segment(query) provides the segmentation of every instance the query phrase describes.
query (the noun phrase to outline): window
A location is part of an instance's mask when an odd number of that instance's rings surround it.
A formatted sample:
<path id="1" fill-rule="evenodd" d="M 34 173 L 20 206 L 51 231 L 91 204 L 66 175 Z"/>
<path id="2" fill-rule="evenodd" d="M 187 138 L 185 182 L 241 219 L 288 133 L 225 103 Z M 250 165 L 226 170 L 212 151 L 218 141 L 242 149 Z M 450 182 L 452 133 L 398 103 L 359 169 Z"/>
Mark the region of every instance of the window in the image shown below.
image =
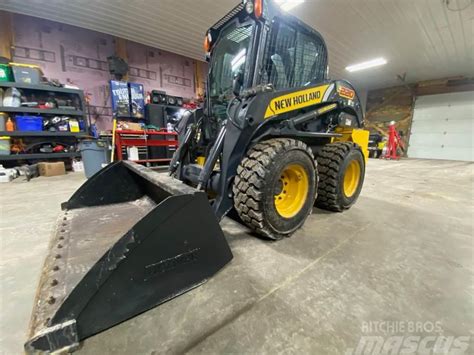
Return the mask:
<path id="1" fill-rule="evenodd" d="M 311 36 L 302 31 L 297 31 L 296 29 L 282 21 L 277 21 L 272 31 L 273 33 L 269 44 L 269 48 L 265 62 L 265 67 L 263 83 L 272 83 L 276 89 L 292 88 L 305 85 L 313 81 L 315 82 L 324 80 L 326 68 L 326 52 L 324 44 L 320 38 L 315 35 Z"/>
<path id="2" fill-rule="evenodd" d="M 296 32 L 294 29 L 282 22 L 273 28 L 274 33 L 271 39 L 268 52 L 267 51 L 266 68 L 265 73 L 268 77 L 263 79 L 265 83 L 272 83 L 276 89 L 291 87 L 292 76 L 294 63 L 294 57 L 296 41 Z"/>
<path id="3" fill-rule="evenodd" d="M 213 51 L 209 79 L 209 92 L 212 110 L 214 116 L 222 119 L 226 118 L 226 109 L 229 100 L 233 98 L 233 94 L 232 89 L 234 76 L 240 71 L 243 78 L 244 76 L 247 55 L 249 50 L 253 28 L 253 24 L 239 26 L 234 22 L 224 29 L 221 33 Z"/>

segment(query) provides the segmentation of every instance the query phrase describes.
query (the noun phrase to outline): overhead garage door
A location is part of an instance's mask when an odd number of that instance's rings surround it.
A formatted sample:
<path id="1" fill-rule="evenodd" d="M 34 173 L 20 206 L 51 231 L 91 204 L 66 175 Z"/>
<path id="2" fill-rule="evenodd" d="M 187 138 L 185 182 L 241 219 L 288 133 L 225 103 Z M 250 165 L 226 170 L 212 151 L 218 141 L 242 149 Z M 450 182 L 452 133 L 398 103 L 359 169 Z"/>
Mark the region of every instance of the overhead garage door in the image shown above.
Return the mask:
<path id="1" fill-rule="evenodd" d="M 457 93 L 424 96 L 418 97 L 416 101 L 415 106 L 408 151 L 408 156 L 416 158 L 441 159 L 472 161 L 473 157 L 474 94 L 474 92 L 461 92 Z"/>

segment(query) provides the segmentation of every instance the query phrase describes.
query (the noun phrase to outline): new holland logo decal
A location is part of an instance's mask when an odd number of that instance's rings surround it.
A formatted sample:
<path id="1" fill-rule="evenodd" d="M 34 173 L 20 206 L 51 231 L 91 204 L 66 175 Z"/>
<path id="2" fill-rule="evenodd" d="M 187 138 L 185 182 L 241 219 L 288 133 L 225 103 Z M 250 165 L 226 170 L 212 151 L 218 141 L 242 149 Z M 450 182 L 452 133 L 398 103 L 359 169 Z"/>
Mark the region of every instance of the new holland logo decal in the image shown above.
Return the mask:
<path id="1" fill-rule="evenodd" d="M 322 99 L 329 85 L 324 85 L 303 90 L 280 96 L 276 98 L 272 99 L 267 107 L 264 118 L 268 118 L 272 116 L 277 115 L 299 109 L 316 104 L 322 102 Z"/>

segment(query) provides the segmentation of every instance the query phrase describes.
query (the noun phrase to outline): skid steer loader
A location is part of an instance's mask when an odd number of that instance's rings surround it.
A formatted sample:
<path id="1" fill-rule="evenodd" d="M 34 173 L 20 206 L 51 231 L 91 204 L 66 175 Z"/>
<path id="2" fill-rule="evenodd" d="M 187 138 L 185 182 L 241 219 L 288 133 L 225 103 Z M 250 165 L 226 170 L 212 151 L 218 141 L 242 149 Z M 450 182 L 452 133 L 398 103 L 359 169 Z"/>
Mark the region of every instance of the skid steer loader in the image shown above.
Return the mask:
<path id="1" fill-rule="evenodd" d="M 368 131 L 363 130 L 363 116 L 358 96 L 348 81 L 328 79 L 327 48 L 319 33 L 295 18 L 279 11 L 278 7 L 268 0 L 245 0 L 209 29 L 205 37 L 205 49 L 209 67 L 205 108 L 186 112 L 178 127 L 180 144 L 171 162 L 169 174 L 160 174 L 131 162 L 121 161 L 110 164 L 92 177 L 63 205 L 56 232 L 52 239 L 39 285 L 30 328 L 30 337 L 25 346 L 27 352 L 46 352 L 74 349 L 81 340 L 117 324 L 200 285 L 231 261 L 232 254 L 218 222 L 231 212 L 257 234 L 274 240 L 289 236 L 304 224 L 314 205 L 333 211 L 345 210 L 355 202 L 362 188 L 367 157 Z"/>

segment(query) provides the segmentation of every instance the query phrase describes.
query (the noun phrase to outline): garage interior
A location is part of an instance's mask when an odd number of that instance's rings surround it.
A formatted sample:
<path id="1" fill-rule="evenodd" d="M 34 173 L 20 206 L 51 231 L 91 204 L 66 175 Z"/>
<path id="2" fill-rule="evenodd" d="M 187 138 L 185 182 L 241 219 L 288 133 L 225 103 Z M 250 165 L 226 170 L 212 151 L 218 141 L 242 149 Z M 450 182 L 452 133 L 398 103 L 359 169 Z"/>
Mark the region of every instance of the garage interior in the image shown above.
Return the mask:
<path id="1" fill-rule="evenodd" d="M 311 354 L 473 353 L 473 212 L 474 44 L 472 26 L 474 7 L 471 0 L 362 1 L 257 0 L 139 1 L 0 1 L 0 179 L 1 300 L 0 353 L 11 354 L 57 351 L 91 354 L 224 354 L 293 353 Z M 219 59 L 227 38 L 240 46 L 228 63 L 228 85 L 218 98 L 214 95 Z M 254 187 L 278 182 L 256 192 L 263 197 L 268 190 L 271 207 L 250 206 L 244 182 Z M 216 120 L 219 127 L 206 147 L 198 146 L 205 136 L 204 124 Z M 260 133 L 243 145 L 244 133 L 255 130 Z M 294 26 L 284 37 L 281 23 Z M 297 207 L 290 197 L 304 195 Z M 81 260 L 93 254 L 87 269 Z M 234 38 L 226 33 L 237 22 Z M 263 128 L 284 122 L 269 133 Z M 296 47 L 301 38 L 309 38 L 303 47 Z M 179 206 L 188 197 L 190 208 Z M 246 123 L 238 123 L 239 111 Z M 291 75 L 287 63 L 294 65 Z"/>

